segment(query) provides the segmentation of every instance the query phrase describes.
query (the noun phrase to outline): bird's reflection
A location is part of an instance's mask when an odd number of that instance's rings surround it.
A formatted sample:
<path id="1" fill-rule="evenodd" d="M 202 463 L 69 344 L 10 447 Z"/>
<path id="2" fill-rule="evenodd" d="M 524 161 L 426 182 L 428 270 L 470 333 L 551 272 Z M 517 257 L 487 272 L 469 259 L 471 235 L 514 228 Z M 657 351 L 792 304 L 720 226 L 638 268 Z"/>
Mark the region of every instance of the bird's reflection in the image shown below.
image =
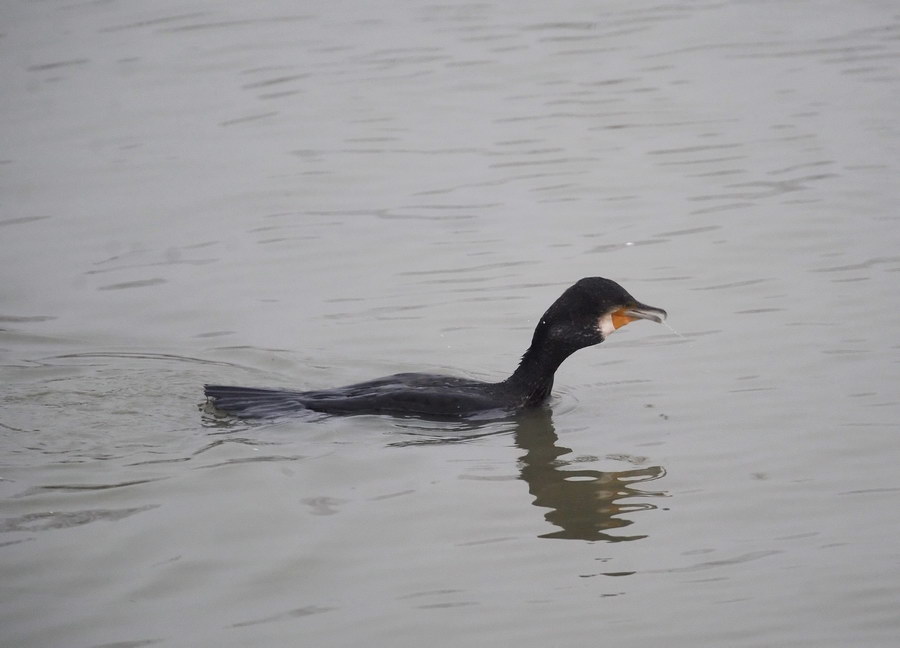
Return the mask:
<path id="1" fill-rule="evenodd" d="M 660 466 L 650 466 L 618 471 L 601 471 L 576 467 L 579 462 L 576 458 L 565 459 L 573 450 L 558 445 L 551 410 L 547 408 L 541 408 L 495 425 L 486 425 L 476 423 L 460 424 L 451 428 L 425 427 L 419 422 L 407 428 L 414 438 L 390 444 L 396 446 L 469 442 L 481 437 L 513 433 L 516 446 L 525 451 L 519 461 L 519 478 L 527 483 L 535 506 L 549 509 L 544 518 L 559 529 L 539 537 L 614 542 L 643 539 L 647 534 L 612 533 L 635 523 L 626 514 L 656 509 L 657 505 L 647 500 L 666 496 L 666 492 L 641 488 L 645 484 L 665 476 L 665 470 Z"/>
<path id="2" fill-rule="evenodd" d="M 646 490 L 638 486 L 660 478 L 666 473 L 659 465 L 620 471 L 610 472 L 570 467 L 575 463 L 561 458 L 571 453 L 571 449 L 559 446 L 549 410 L 537 410 L 520 419 L 515 432 L 515 444 L 526 453 L 520 457 L 520 478 L 527 483 L 535 506 L 550 509 L 545 515 L 545 519 L 560 529 L 539 537 L 615 542 L 643 539 L 647 534 L 612 534 L 612 530 L 625 528 L 633 524 L 633 520 L 626 518 L 625 514 L 658 508 L 646 499 L 665 496 L 665 492 Z"/>

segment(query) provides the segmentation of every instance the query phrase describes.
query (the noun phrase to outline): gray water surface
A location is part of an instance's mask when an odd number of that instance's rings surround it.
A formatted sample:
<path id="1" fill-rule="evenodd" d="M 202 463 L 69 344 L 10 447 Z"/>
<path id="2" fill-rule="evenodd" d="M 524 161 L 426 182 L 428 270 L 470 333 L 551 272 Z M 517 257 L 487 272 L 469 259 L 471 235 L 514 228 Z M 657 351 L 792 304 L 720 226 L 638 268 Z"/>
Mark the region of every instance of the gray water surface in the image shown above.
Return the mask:
<path id="1" fill-rule="evenodd" d="M 900 631 L 900 442 L 897 437 L 900 408 L 900 221 L 900 12 L 894 2 L 711 1 L 647 4 L 619 0 L 443 4 L 343 2 L 9 2 L 0 8 L 0 643 L 11 646 L 631 646 L 894 646 Z M 574 280 L 594 274 L 617 280 L 641 301 L 667 309 L 674 330 L 640 321 L 568 360 L 558 373 L 551 409 L 508 421 L 474 424 L 302 416 L 265 423 L 219 418 L 201 410 L 203 382 L 317 389 L 417 369 L 500 380 L 514 368 L 542 311 Z"/>

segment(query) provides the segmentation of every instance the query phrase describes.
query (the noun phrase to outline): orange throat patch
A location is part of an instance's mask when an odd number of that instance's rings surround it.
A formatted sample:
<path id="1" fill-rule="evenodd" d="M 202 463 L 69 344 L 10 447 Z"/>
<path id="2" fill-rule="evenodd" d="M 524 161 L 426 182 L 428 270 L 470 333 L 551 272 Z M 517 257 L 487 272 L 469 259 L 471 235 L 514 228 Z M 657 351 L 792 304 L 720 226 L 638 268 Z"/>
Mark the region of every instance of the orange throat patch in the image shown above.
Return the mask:
<path id="1" fill-rule="evenodd" d="M 629 323 L 635 319 L 625 314 L 626 309 L 623 308 L 616 311 L 611 314 L 611 319 L 614 329 L 618 329 L 624 326 Z"/>

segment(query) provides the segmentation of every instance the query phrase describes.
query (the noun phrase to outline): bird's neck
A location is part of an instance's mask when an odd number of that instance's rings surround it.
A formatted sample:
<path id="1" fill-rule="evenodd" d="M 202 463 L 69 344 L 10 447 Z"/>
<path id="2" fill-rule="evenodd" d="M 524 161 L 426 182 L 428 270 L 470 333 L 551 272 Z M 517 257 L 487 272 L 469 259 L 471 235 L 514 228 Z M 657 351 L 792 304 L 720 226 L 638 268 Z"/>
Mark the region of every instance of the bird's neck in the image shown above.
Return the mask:
<path id="1" fill-rule="evenodd" d="M 504 383 L 522 403 L 526 407 L 536 406 L 544 402 L 550 395 L 552 389 L 555 372 L 562 363 L 576 349 L 567 349 L 553 344 L 549 344 L 547 340 L 540 339 L 539 331 L 536 331 L 534 340 L 523 356 L 521 362 L 513 373 Z"/>

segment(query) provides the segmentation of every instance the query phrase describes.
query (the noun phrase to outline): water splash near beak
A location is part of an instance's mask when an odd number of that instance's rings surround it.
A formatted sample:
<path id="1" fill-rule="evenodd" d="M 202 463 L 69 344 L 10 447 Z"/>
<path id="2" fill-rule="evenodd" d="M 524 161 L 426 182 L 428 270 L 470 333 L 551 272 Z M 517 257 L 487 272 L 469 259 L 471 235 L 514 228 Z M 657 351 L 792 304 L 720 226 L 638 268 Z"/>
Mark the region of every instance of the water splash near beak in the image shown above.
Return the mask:
<path id="1" fill-rule="evenodd" d="M 674 334 L 678 337 L 685 340 L 689 339 L 685 336 L 681 334 L 671 326 L 668 322 L 664 321 L 660 322 Z"/>

